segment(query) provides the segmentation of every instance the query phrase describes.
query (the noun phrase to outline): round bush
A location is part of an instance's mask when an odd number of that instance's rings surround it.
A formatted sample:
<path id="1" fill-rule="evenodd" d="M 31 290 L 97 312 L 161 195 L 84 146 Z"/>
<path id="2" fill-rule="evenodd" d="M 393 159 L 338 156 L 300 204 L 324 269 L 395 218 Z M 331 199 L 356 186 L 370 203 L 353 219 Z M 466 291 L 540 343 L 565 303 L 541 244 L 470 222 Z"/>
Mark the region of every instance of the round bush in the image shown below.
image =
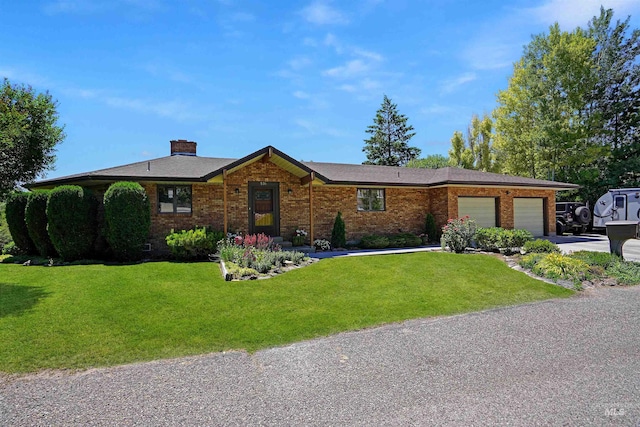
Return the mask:
<path id="1" fill-rule="evenodd" d="M 64 260 L 71 261 L 86 258 L 91 255 L 97 232 L 96 214 L 97 208 L 97 201 L 91 191 L 75 185 L 65 185 L 54 188 L 49 195 L 46 212 L 48 220 L 48 233 L 55 249 Z"/>
<path id="2" fill-rule="evenodd" d="M 385 248 L 389 246 L 389 240 L 386 236 L 374 235 L 367 235 L 362 238 L 359 245 L 361 248 L 368 249 L 380 249 Z"/>
<path id="3" fill-rule="evenodd" d="M 560 248 L 555 244 L 547 240 L 541 239 L 535 239 L 537 240 L 528 241 L 522 246 L 522 250 L 526 253 L 560 253 Z"/>
<path id="4" fill-rule="evenodd" d="M 10 233 L 15 244 L 19 249 L 29 255 L 37 253 L 37 250 L 29 234 L 25 218 L 25 210 L 28 198 L 28 193 L 23 192 L 19 193 L 14 193 L 9 196 L 6 205 L 6 220 Z"/>
<path id="5" fill-rule="evenodd" d="M 144 189 L 139 183 L 131 182 L 116 182 L 109 187 L 104 196 L 104 210 L 106 230 L 105 234 L 108 243 L 111 248 L 116 259 L 127 261 L 140 259 L 143 254 L 143 248 L 149 234 L 151 221 L 150 216 L 150 202 Z"/>
<path id="6" fill-rule="evenodd" d="M 50 191 L 44 190 L 40 190 L 29 193 L 25 209 L 25 220 L 30 238 L 31 238 L 40 255 L 44 257 L 52 257 L 57 255 L 47 231 L 48 222 L 46 212 L 47 203 Z"/>

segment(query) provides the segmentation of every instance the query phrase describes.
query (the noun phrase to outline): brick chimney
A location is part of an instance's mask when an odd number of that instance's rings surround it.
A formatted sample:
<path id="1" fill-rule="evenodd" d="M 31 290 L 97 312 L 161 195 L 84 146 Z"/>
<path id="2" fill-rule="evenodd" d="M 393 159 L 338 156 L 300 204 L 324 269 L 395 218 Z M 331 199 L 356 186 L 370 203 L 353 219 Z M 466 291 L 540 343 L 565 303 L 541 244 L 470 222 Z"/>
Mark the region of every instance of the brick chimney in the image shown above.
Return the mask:
<path id="1" fill-rule="evenodd" d="M 197 143 L 187 140 L 182 139 L 178 140 L 170 140 L 171 148 L 171 156 L 178 155 L 196 156 L 196 149 Z"/>

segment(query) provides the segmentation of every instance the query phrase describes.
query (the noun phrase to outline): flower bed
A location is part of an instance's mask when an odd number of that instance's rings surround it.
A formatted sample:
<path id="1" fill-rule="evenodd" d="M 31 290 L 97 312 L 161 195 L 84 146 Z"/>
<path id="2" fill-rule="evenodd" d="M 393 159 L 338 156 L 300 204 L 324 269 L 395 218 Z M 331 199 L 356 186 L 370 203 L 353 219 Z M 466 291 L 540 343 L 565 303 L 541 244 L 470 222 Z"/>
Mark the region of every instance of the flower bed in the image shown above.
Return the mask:
<path id="1" fill-rule="evenodd" d="M 282 251 L 280 247 L 273 243 L 272 239 L 263 234 L 245 236 L 231 235 L 217 243 L 220 258 L 223 263 L 223 273 L 228 281 L 234 279 L 240 280 L 253 279 L 261 277 L 267 277 L 284 272 L 288 269 L 310 264 L 311 260 L 303 253 L 295 251 Z"/>

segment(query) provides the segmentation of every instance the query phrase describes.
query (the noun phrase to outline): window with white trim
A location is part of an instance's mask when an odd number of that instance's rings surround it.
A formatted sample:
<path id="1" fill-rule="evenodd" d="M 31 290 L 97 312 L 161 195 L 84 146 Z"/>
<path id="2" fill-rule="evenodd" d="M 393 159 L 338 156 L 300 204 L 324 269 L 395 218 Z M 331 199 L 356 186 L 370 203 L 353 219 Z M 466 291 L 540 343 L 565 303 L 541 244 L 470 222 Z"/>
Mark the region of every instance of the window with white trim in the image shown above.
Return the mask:
<path id="1" fill-rule="evenodd" d="M 385 190 L 376 188 L 358 188 L 357 191 L 357 207 L 358 211 L 385 211 Z"/>
<path id="2" fill-rule="evenodd" d="M 184 213 L 188 214 L 192 212 L 192 190 L 191 186 L 158 185 L 158 213 L 178 213 L 182 214 Z"/>

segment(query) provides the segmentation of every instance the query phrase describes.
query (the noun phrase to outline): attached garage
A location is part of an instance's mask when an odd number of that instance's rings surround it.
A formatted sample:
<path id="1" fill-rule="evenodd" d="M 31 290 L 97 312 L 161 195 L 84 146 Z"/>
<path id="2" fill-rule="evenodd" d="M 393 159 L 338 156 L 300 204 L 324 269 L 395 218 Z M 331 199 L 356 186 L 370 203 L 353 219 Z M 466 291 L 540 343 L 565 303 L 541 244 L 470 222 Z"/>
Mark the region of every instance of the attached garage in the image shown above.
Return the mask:
<path id="1" fill-rule="evenodd" d="M 490 197 L 458 197 L 458 217 L 468 216 L 475 221 L 479 227 L 496 227 L 496 198 Z"/>
<path id="2" fill-rule="evenodd" d="M 514 228 L 519 229 L 524 229 L 530 231 L 535 236 L 544 236 L 544 203 L 542 198 L 514 198 Z"/>

